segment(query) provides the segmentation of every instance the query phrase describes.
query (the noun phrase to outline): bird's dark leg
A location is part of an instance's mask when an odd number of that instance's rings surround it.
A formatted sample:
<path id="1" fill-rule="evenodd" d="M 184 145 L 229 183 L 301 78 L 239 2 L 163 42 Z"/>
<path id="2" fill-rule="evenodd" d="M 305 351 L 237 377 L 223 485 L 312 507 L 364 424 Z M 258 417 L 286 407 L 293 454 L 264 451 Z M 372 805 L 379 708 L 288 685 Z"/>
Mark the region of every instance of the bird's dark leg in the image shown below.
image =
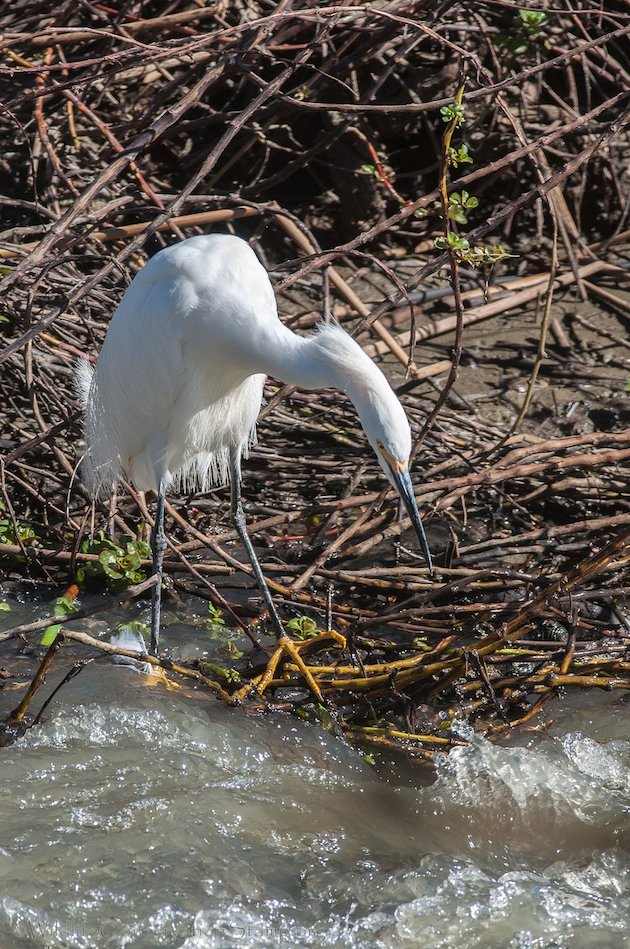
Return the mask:
<path id="1" fill-rule="evenodd" d="M 317 683 L 300 655 L 298 646 L 286 634 L 250 539 L 246 529 L 246 520 L 241 501 L 241 484 L 240 451 L 232 451 L 230 457 L 231 481 L 231 513 L 236 530 L 249 558 L 257 582 L 266 603 L 276 634 L 277 646 L 264 674 L 259 678 L 256 688 L 261 695 L 269 683 L 274 677 L 276 668 L 284 653 L 294 662 L 311 691 L 319 702 L 327 704 Z"/>
<path id="2" fill-rule="evenodd" d="M 246 529 L 246 518 L 242 507 L 241 490 L 241 476 L 240 451 L 232 451 L 230 457 L 231 495 L 231 514 L 235 528 L 246 551 L 252 567 L 256 581 L 264 598 L 277 638 L 281 638 L 286 636 L 284 629 L 273 600 L 254 549 Z"/>
<path id="3" fill-rule="evenodd" d="M 152 592 L 151 637 L 150 653 L 153 657 L 158 655 L 159 645 L 161 602 L 161 594 L 164 552 L 166 548 L 166 538 L 164 530 L 165 486 L 163 480 L 159 485 L 155 520 L 151 540 L 153 552 L 153 575 L 156 579 Z"/>

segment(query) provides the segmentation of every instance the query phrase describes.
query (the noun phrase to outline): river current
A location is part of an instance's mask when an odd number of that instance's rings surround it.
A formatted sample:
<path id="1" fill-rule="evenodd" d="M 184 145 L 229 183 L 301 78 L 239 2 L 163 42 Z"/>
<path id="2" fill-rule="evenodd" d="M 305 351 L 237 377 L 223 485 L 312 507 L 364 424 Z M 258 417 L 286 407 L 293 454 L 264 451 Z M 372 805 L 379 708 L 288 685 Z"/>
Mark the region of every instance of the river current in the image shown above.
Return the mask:
<path id="1" fill-rule="evenodd" d="M 312 724 L 283 713 L 259 715 L 250 707 L 231 710 L 212 697 L 167 687 L 153 679 L 107 661 L 92 664 L 58 693 L 42 724 L 0 751 L 0 947 L 184 947 L 188 949 L 267 947 L 375 949 L 624 947 L 630 947 L 630 744 L 626 739 L 629 707 L 625 694 L 586 693 L 559 698 L 543 712 L 547 730 L 519 733 L 509 743 L 493 744 L 463 725 L 460 732 L 468 742 L 440 760 L 433 775 L 400 757 L 366 761 L 356 747 Z M 4 716 L 23 692 L 0 691 L 0 711 Z M 52 675 L 44 693 L 59 680 L 61 672 Z"/>

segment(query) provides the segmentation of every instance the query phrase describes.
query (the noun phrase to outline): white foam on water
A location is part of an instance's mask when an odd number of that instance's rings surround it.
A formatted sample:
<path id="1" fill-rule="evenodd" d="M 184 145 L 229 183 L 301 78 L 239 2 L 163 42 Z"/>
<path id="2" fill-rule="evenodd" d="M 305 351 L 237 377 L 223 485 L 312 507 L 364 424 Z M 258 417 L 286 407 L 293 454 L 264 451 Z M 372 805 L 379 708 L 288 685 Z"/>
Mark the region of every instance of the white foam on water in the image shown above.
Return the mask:
<path id="1" fill-rule="evenodd" d="M 459 734 L 469 742 L 441 760 L 432 785 L 411 770 L 371 769 L 352 746 L 316 728 L 287 716 L 252 717 L 248 709 L 228 710 L 213 699 L 188 700 L 140 685 L 138 675 L 122 668 L 113 670 L 105 690 L 97 672 L 82 675 L 61 698 L 49 720 L 12 747 L 0 749 L 3 789 L 0 799 L 0 945 L 110 947 L 273 947 L 349 949 L 409 949 L 419 947 L 546 949 L 553 947 L 630 947 L 630 743 L 618 739 L 601 745 L 583 730 L 532 738 L 525 747 L 493 744 L 464 727 Z M 112 675 L 121 685 L 112 699 Z"/>

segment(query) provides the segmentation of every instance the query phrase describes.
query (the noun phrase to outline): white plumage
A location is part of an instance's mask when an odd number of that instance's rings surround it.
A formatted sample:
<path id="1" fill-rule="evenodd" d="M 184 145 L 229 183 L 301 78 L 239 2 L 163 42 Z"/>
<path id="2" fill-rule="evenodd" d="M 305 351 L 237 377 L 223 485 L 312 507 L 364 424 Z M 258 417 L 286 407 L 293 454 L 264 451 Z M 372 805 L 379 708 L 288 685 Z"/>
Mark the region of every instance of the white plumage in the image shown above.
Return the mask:
<path id="1" fill-rule="evenodd" d="M 335 387 L 347 393 L 357 409 L 364 430 L 389 480 L 401 493 L 430 564 L 430 557 L 413 495 L 407 467 L 412 438 L 404 411 L 384 375 L 353 339 L 337 325 L 321 325 L 316 333 L 303 338 L 286 328 L 278 317 L 275 298 L 267 273 L 248 244 L 235 236 L 214 234 L 192 238 L 158 252 L 134 278 L 112 318 L 95 370 L 84 360 L 79 370 L 78 389 L 85 407 L 86 456 L 83 468 L 83 478 L 94 494 L 109 492 L 122 474 L 139 489 L 165 492 L 172 488 L 207 490 L 210 485 L 236 479 L 239 483 L 232 503 L 240 507 L 240 457 L 255 440 L 255 424 L 260 408 L 266 376 L 307 388 Z"/>
<path id="2" fill-rule="evenodd" d="M 194 237 L 157 253 L 136 276 L 112 318 L 94 374 L 84 360 L 79 376 L 86 408 L 85 435 L 89 450 L 84 468 L 85 479 L 94 492 L 108 491 L 123 472 L 139 490 L 157 489 L 163 476 L 168 486 L 204 489 L 227 480 L 229 447 L 245 450 L 255 437 L 255 423 L 260 407 L 265 376 L 239 364 L 235 353 L 226 360 L 226 335 L 253 334 L 257 321 L 277 321 L 275 299 L 266 273 L 245 241 L 225 235 Z"/>

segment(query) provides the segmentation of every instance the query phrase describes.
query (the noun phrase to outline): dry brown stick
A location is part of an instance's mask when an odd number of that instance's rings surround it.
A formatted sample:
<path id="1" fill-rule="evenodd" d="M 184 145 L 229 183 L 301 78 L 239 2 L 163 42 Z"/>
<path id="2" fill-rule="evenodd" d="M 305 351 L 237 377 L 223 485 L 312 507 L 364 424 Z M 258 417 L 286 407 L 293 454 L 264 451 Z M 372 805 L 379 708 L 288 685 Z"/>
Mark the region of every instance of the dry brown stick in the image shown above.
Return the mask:
<path id="1" fill-rule="evenodd" d="M 521 437 L 527 438 L 529 444 L 523 447 L 513 449 L 496 461 L 492 466 L 498 468 L 507 468 L 517 463 L 522 459 L 532 460 L 543 454 L 555 454 L 572 448 L 586 446 L 598 446 L 604 444 L 626 444 L 630 439 L 630 434 L 626 431 L 619 432 L 594 432 L 562 438 L 541 439 L 529 434 Z"/>
<path id="2" fill-rule="evenodd" d="M 370 309 L 358 296 L 334 267 L 329 265 L 327 271 L 331 282 L 346 300 L 363 319 L 369 315 Z M 371 325 L 384 344 L 407 369 L 409 363 L 407 353 L 400 347 L 395 339 L 377 319 Z M 314 254 L 317 250 L 308 239 L 293 222 L 283 216 L 278 216 L 278 221 L 285 231 L 306 254 Z"/>
<path id="3" fill-rule="evenodd" d="M 45 680 L 55 655 L 63 643 L 63 634 L 57 634 L 47 651 L 35 675 L 29 685 L 26 693 L 21 701 L 16 708 L 9 712 L 5 719 L 5 724 L 12 726 L 22 721 L 27 712 L 31 702 L 36 692 Z"/>
<path id="4" fill-rule="evenodd" d="M 356 518 L 346 529 L 327 545 L 321 553 L 296 579 L 289 588 L 292 592 L 302 589 L 318 569 L 338 550 L 368 521 L 372 518 L 384 499 L 389 488 L 386 488 L 381 492 L 372 508 L 368 508 Z"/>
<path id="5" fill-rule="evenodd" d="M 155 17 L 147 19 L 129 20 L 124 23 L 124 29 L 133 35 L 143 32 L 196 23 L 201 20 L 212 17 L 216 18 L 218 10 L 213 4 L 210 8 L 204 7 Z M 6 33 L 5 39 L 13 41 L 27 40 L 35 46 L 40 46 L 50 44 L 76 42 L 87 40 L 93 40 L 95 31 L 78 29 L 73 27 L 60 31 L 58 27 L 46 27 L 38 34 Z M 114 31 L 100 30 L 100 34 L 105 33 L 111 38 L 119 38 L 119 34 Z"/>
<path id="6" fill-rule="evenodd" d="M 463 313 L 463 323 L 464 327 L 478 323 L 530 302 L 540 296 L 545 291 L 541 283 L 536 285 L 504 296 L 478 307 L 472 307 Z M 457 317 L 449 316 L 428 323 L 419 327 L 416 332 L 417 341 L 419 342 L 452 332 L 457 324 Z M 603 271 L 622 272 L 621 269 L 604 261 L 595 261 L 579 267 L 579 273 L 582 278 Z M 573 272 L 567 272 L 557 277 L 553 284 L 558 288 L 569 286 L 576 281 Z M 381 342 L 364 347 L 369 356 L 380 355 L 386 350 Z M 403 332 L 396 337 L 400 346 L 405 346 L 409 339 L 409 332 Z"/>
<path id="7" fill-rule="evenodd" d="M 64 624 L 102 612 L 125 603 L 130 600 L 134 599 L 151 589 L 155 584 L 155 578 L 151 577 L 141 583 L 130 586 L 121 594 L 116 596 L 110 596 L 94 606 L 58 616 L 51 616 L 11 628 L 0 633 L 0 642 L 43 629 L 51 625 Z"/>
<path id="8" fill-rule="evenodd" d="M 519 428 L 529 409 L 541 367 L 546 357 L 546 345 L 556 278 L 558 265 L 558 217 L 559 211 L 550 200 L 549 206 L 552 220 L 553 233 L 551 255 L 551 263 L 548 281 L 546 288 L 536 356 L 531 370 L 522 404 L 507 432 L 491 450 L 496 451 L 505 444 L 509 437 Z M 573 267 L 573 273 L 579 285 L 579 268 Z M 563 198 L 559 206 L 567 205 Z"/>
<path id="9" fill-rule="evenodd" d="M 537 540 L 554 540 L 561 537 L 567 537 L 600 531 L 605 531 L 630 524 L 630 513 L 607 517 L 591 518 L 571 523 L 542 528 L 514 535 L 508 538 L 510 544 L 516 547 Z M 460 556 L 501 547 L 507 542 L 505 537 L 492 537 L 478 543 L 460 547 Z"/>
<path id="10" fill-rule="evenodd" d="M 162 135 L 190 108 L 197 103 L 208 88 L 223 71 L 223 63 L 208 71 L 188 92 L 183 95 L 177 104 L 168 108 L 145 129 L 140 132 L 125 148 L 124 152 L 117 156 L 84 190 L 63 215 L 53 223 L 48 232 L 28 256 L 0 281 L 0 291 L 4 293 L 16 282 L 17 278 L 40 263 L 47 252 L 54 247 L 58 239 L 90 204 L 106 185 L 115 180 L 123 169 L 127 167 L 144 149 Z M 157 226 L 162 222 L 161 215 Z M 168 212 L 163 215 L 168 218 Z"/>
<path id="11" fill-rule="evenodd" d="M 484 469 L 458 479 L 443 479 L 452 483 L 460 484 L 435 503 L 435 511 L 441 511 L 451 507 L 474 487 L 494 485 L 517 478 L 527 477 L 549 470 L 572 468 L 588 468 L 627 460 L 630 456 L 630 448 L 615 451 L 576 455 L 528 465 L 518 465 L 508 469 Z M 404 518 L 400 522 L 392 524 L 369 539 L 349 548 L 344 552 L 346 556 L 363 557 L 375 546 L 385 541 L 389 541 L 407 530 L 409 525 L 408 519 Z M 424 485 L 420 494 L 415 494 L 419 504 L 429 497 L 434 489 L 431 484 Z M 620 434 L 628 440 L 630 432 Z"/>
<path id="12" fill-rule="evenodd" d="M 170 231 L 174 226 L 180 228 L 215 223 L 258 215 L 262 212 L 256 207 L 243 206 L 234 208 L 228 208 L 171 217 L 155 230 L 162 232 Z M 110 226 L 103 230 L 98 230 L 87 234 L 90 238 L 104 242 L 123 241 L 132 236 L 141 234 L 149 228 L 151 222 L 140 222 L 127 225 Z M 0 258 L 7 259 L 18 255 L 19 249 L 0 248 Z M 20 248 L 31 250 L 38 246 L 38 241 L 20 244 Z M 73 243 L 78 239 L 73 236 L 59 242 L 62 248 L 65 243 Z"/>
<path id="13" fill-rule="evenodd" d="M 324 253 L 319 259 L 307 262 L 296 272 L 282 282 L 281 289 L 303 279 L 314 270 L 337 257 L 347 254 L 380 236 L 384 232 L 390 230 L 418 211 L 427 208 L 439 198 L 439 189 L 434 189 L 367 230 L 362 232 L 355 238 Z M 461 188 L 486 177 L 494 175 L 539 148 L 546 147 L 588 123 L 607 108 L 611 108 L 629 97 L 630 93 L 623 91 L 582 116 L 497 160 L 458 178 L 456 187 Z M 617 122 L 584 153 L 568 163 L 542 185 L 539 184 L 494 214 L 490 220 L 468 234 L 471 243 L 477 242 L 522 208 L 530 204 L 547 190 L 551 190 L 572 173 L 597 150 L 618 132 L 621 124 Z M 405 288 L 407 294 L 423 279 L 445 265 L 445 255 L 442 254 L 419 270 Z M 369 320 L 379 318 L 384 311 L 404 302 L 404 293 L 397 293 L 373 310 Z M 358 334 L 369 328 L 369 321 L 364 321 L 355 328 Z M 450 100 L 445 100 L 443 104 L 451 104 Z"/>
<path id="14" fill-rule="evenodd" d="M 537 462 L 519 465 L 506 469 L 486 469 L 483 473 L 475 472 L 462 478 L 460 486 L 436 503 L 436 510 L 441 510 L 451 506 L 460 497 L 467 492 L 472 484 L 492 485 L 504 480 L 530 476 L 548 469 L 561 470 L 567 468 L 592 467 L 620 462 L 630 458 L 630 449 L 619 449 L 592 453 L 571 455 L 565 458 L 553 458 L 545 462 Z M 509 473 L 509 478 L 504 477 Z M 625 435 L 630 436 L 629 432 Z"/>
<path id="15" fill-rule="evenodd" d="M 630 314 L 630 303 L 626 300 L 613 293 L 607 289 L 585 281 L 584 284 L 589 291 L 605 302 L 610 304 L 618 309 L 625 315 Z M 622 345 L 630 346 L 626 340 Z"/>
<path id="16" fill-rule="evenodd" d="M 187 109 L 191 107 L 221 72 L 222 66 L 212 70 L 179 101 L 178 106 L 168 110 L 126 148 L 124 153 L 114 160 L 109 170 L 101 173 L 58 221 L 54 223 L 46 236 L 27 258 L 21 262 L 7 277 L 0 281 L 0 293 L 12 285 L 17 277 L 38 262 L 85 207 L 87 207 L 105 185 L 115 177 L 141 150 L 166 131 Z M 224 133 L 194 176 L 170 203 L 148 226 L 143 234 L 151 235 L 179 209 L 200 181 L 205 179 L 216 163 L 220 155 L 250 118 L 310 56 L 311 48 L 310 44 L 299 54 L 294 62 L 268 83 L 260 94 L 256 96 Z M 79 290 L 68 295 L 62 307 L 49 313 L 0 352 L 0 365 L 14 352 L 19 350 L 45 328 L 75 299 L 97 284 L 104 274 L 112 269 L 113 263 L 109 262 Z M 126 259 L 142 244 L 142 235 L 138 235 L 118 255 L 119 260 Z"/>
<path id="17" fill-rule="evenodd" d="M 619 336 L 602 327 L 595 324 L 586 319 L 577 313 L 573 313 L 571 319 L 583 326 L 590 331 L 603 337 L 625 348 L 630 349 L 630 341 Z M 591 286 L 586 280 L 584 284 L 587 289 Z"/>
<path id="18" fill-rule="evenodd" d="M 42 95 L 36 99 L 34 113 L 39 136 L 49 158 L 58 176 L 75 198 L 80 194 L 76 187 L 66 174 L 51 141 L 44 115 L 44 96 Z M 36 86 L 43 88 L 46 82 L 47 74 L 44 68 L 35 81 Z M 44 67 L 50 64 L 53 52 L 52 47 L 47 47 L 44 59 Z M 33 65 L 26 61 L 22 61 L 27 65 Z"/>

